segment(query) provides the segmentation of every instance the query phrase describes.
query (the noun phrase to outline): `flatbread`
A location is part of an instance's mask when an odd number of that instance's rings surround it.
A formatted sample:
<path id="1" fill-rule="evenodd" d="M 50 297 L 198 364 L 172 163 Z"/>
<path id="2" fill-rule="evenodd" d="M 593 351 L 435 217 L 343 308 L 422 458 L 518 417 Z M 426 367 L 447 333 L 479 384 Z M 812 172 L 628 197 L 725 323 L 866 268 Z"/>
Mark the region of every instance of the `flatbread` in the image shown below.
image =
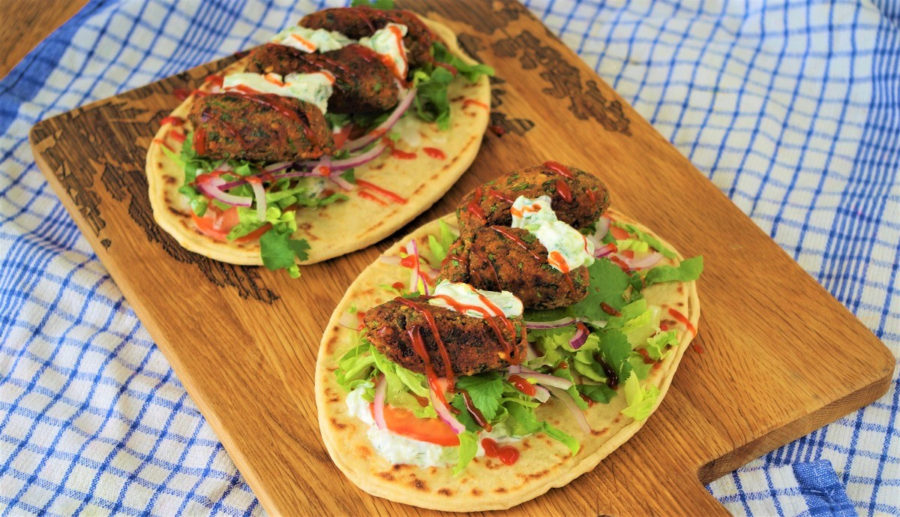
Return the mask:
<path id="1" fill-rule="evenodd" d="M 451 103 L 451 128 L 446 131 L 439 130 L 435 124 L 425 122 L 408 113 L 396 126 L 412 140 L 419 139 L 414 160 L 394 158 L 386 151 L 379 158 L 355 169 L 355 176 L 406 198 L 406 204 L 390 203 L 383 205 L 360 195 L 360 189 L 348 193 L 348 200 L 317 209 L 304 208 L 297 211 L 298 230 L 293 237 L 306 239 L 311 247 L 303 264 L 312 264 L 366 247 L 386 237 L 427 209 L 445 193 L 470 166 L 477 153 L 489 120 L 490 96 L 489 78 L 482 76 L 478 82 L 471 84 L 463 78 L 456 78 L 447 89 Z M 155 221 L 186 249 L 223 262 L 242 265 L 262 265 L 259 244 L 256 240 L 245 242 L 226 242 L 218 241 L 198 231 L 192 220 L 188 199 L 178 192 L 184 181 L 184 171 L 163 152 L 163 142 L 178 150 L 181 144 L 168 136 L 172 127 L 164 123 L 149 147 L 146 166 L 150 199 Z M 469 63 L 476 63 L 460 49 L 454 33 L 445 25 L 423 18 L 427 26 L 441 38 L 452 53 Z M 195 99 L 192 94 L 170 114 L 185 120 Z M 248 61 L 244 57 L 221 72 L 227 74 L 245 70 Z M 445 159 L 435 158 L 423 151 L 426 146 L 443 151 Z M 409 150 L 410 144 L 401 144 L 400 149 Z M 205 84 L 200 90 L 210 89 Z M 192 129 L 186 123 L 185 131 Z"/>
<path id="2" fill-rule="evenodd" d="M 409 465 L 392 465 L 376 453 L 366 435 L 367 425 L 348 413 L 345 390 L 338 384 L 334 373 L 339 359 L 356 343 L 355 332 L 339 323 L 351 307 L 364 311 L 394 297 L 380 286 L 407 281 L 410 270 L 391 260 L 379 259 L 365 269 L 350 287 L 331 317 L 320 345 L 315 374 L 317 408 L 322 439 L 335 464 L 355 484 L 370 494 L 406 504 L 446 511 L 476 511 L 506 509 L 536 497 L 555 487 L 561 487 L 590 470 L 637 432 L 645 424 L 619 414 L 626 404 L 621 388 L 609 404 L 595 404 L 585 413 L 593 432 L 586 437 L 566 408 L 556 401 L 538 407 L 537 416 L 580 440 L 582 448 L 574 457 L 563 444 L 543 434 L 532 435 L 516 445 L 521 453 L 519 460 L 510 467 L 487 457 L 475 458 L 461 475 L 453 476 L 451 467 L 420 467 Z M 662 309 L 674 308 L 686 316 L 696 330 L 699 319 L 699 303 L 695 282 L 656 284 L 642 291 L 650 306 L 656 305 Z M 660 389 L 656 410 L 669 387 L 677 367 L 694 335 L 680 323 L 676 328 L 679 343 L 640 384 L 645 388 L 651 383 Z M 386 251 L 382 257 L 399 256 L 401 248 L 414 238 L 420 249 L 427 249 L 428 234 L 438 235 L 438 221 L 434 220 L 418 229 Z M 619 221 L 630 222 L 643 231 L 653 233 L 612 209 L 608 214 Z M 442 219 L 452 226 L 455 218 L 451 213 Z"/>

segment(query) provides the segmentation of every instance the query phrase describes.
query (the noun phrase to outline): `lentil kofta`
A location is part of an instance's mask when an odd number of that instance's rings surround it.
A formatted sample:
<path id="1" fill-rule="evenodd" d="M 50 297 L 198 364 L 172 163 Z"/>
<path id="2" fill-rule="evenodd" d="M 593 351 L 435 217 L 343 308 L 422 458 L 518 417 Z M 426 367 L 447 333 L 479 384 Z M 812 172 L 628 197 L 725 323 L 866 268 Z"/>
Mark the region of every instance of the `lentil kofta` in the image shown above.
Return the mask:
<path id="1" fill-rule="evenodd" d="M 384 64 L 373 50 L 358 44 L 351 44 L 336 50 L 320 53 L 309 53 L 290 46 L 275 44 L 268 44 L 254 50 L 249 57 L 248 72 L 261 74 L 270 73 L 285 75 L 292 73 L 314 73 L 325 69 L 335 77 L 333 94 L 328 101 L 328 110 L 337 113 L 373 113 L 387 111 L 398 104 L 399 88 L 391 70 Z"/>
<path id="2" fill-rule="evenodd" d="M 553 209 L 560 220 L 580 230 L 595 222 L 609 206 L 608 190 L 600 180 L 585 171 L 551 162 L 542 165 L 529 167 L 506 175 L 468 193 L 459 204 L 456 212 L 462 236 L 470 235 L 473 230 L 486 225 L 497 225 L 510 226 L 512 221 L 510 209 L 517 196 L 534 198 L 544 195 L 550 196 Z"/>
<path id="3" fill-rule="evenodd" d="M 534 236 L 525 229 L 492 225 L 477 228 L 468 238 L 462 237 L 453 244 L 441 268 L 441 277 L 450 281 L 467 283 L 484 290 L 512 292 L 528 309 L 549 309 L 567 306 L 586 298 L 589 281 L 588 269 L 582 266 L 565 274 L 548 263 L 548 251 Z"/>
<path id="4" fill-rule="evenodd" d="M 424 297 L 416 299 L 395 298 L 366 312 L 364 318 L 366 337 L 378 350 L 392 361 L 415 372 L 426 373 L 426 364 L 416 351 L 416 344 L 412 341 L 420 336 L 434 372 L 443 377 L 447 368 L 441 348 L 445 349 L 454 375 L 472 375 L 486 371 L 495 370 L 521 362 L 525 355 L 526 347 L 524 325 L 521 318 L 490 317 L 486 319 L 469 316 L 447 308 L 429 305 Z M 438 344 L 430 323 L 424 313 L 432 317 L 442 346 Z"/>
<path id="5" fill-rule="evenodd" d="M 404 10 L 382 10 L 364 6 L 344 8 L 331 8 L 309 14 L 300 20 L 299 25 L 314 29 L 324 29 L 339 32 L 353 39 L 358 39 L 370 36 L 377 30 L 383 28 L 389 23 L 405 25 L 409 31 L 403 39 L 409 60 L 410 69 L 433 62 L 430 50 L 434 42 L 439 41 L 438 37 L 412 12 Z"/>
<path id="6" fill-rule="evenodd" d="M 193 140 L 194 148 L 198 155 L 212 159 L 241 159 L 273 162 L 320 157 L 325 154 L 335 152 L 332 134 L 320 109 L 312 104 L 293 98 L 269 94 L 242 94 L 227 92 L 199 97 L 191 108 L 189 119 L 195 128 Z"/>

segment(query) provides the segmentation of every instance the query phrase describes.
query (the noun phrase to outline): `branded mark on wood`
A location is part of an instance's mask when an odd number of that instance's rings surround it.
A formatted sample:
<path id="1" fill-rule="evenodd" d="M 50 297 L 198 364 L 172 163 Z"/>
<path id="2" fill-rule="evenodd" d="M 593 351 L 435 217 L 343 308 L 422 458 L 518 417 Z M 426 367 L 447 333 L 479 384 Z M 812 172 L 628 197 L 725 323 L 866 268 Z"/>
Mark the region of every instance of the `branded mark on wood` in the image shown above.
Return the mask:
<path id="1" fill-rule="evenodd" d="M 525 118 L 510 117 L 503 111 L 496 109 L 503 105 L 503 97 L 507 92 L 503 86 L 507 81 L 498 76 L 490 77 L 491 89 L 491 108 L 489 130 L 499 137 L 510 132 L 522 137 L 536 125 L 532 120 Z M 461 48 L 468 54 L 481 62 L 485 62 L 479 55 L 480 51 L 486 48 L 479 37 L 471 34 L 462 33 L 457 36 Z"/>
<path id="2" fill-rule="evenodd" d="M 242 298 L 250 298 L 270 304 L 278 299 L 278 295 L 263 285 L 257 269 L 218 262 L 186 250 L 158 226 L 153 218 L 148 196 L 148 186 L 143 165 L 147 148 L 139 143 L 158 127 L 159 120 L 168 114 L 169 110 L 154 112 L 141 109 L 128 102 L 119 101 L 106 103 L 39 124 L 33 129 L 37 148 L 52 169 L 96 237 L 106 233 L 99 243 L 108 250 L 112 244 L 101 209 L 105 196 L 97 191 L 96 179 L 99 179 L 112 199 L 120 203 L 128 202 L 127 211 L 130 218 L 141 227 L 149 241 L 159 243 L 168 255 L 179 262 L 196 265 L 209 281 L 220 287 L 234 287 Z M 153 85 L 127 94 L 134 99 L 146 98 Z M 77 150 L 78 156 L 65 154 L 67 150 Z M 106 218 L 118 208 L 109 207 Z M 109 126 L 109 121 L 116 121 L 115 131 Z"/>
<path id="3" fill-rule="evenodd" d="M 631 137 L 630 121 L 624 113 L 622 104 L 617 100 L 610 101 L 601 93 L 596 80 L 589 80 L 582 86 L 579 69 L 565 60 L 559 51 L 547 45 L 542 45 L 542 40 L 527 29 L 519 34 L 495 41 L 491 47 L 496 56 L 510 58 L 518 58 L 524 70 L 542 69 L 539 76 L 551 85 L 541 90 L 545 94 L 558 99 L 568 98 L 570 102 L 568 109 L 580 120 L 594 119 L 609 131 L 614 131 Z"/>

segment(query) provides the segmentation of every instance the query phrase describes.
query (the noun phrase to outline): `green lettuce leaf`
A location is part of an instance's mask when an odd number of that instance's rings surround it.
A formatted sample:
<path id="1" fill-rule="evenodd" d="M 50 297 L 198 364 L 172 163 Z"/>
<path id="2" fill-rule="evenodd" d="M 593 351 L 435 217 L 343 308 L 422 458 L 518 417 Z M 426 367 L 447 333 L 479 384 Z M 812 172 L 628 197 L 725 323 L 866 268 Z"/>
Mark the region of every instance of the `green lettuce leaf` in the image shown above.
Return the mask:
<path id="1" fill-rule="evenodd" d="M 676 267 L 665 265 L 656 267 L 649 270 L 646 275 L 644 283 L 648 286 L 655 284 L 669 282 L 686 282 L 696 280 L 701 274 L 703 267 L 703 256 L 696 256 L 683 261 Z"/>
<path id="2" fill-rule="evenodd" d="M 649 386 L 645 389 L 641 388 L 640 382 L 636 375 L 632 375 L 625 381 L 623 389 L 626 397 L 627 407 L 621 411 L 622 414 L 631 418 L 637 421 L 643 421 L 647 419 L 651 412 L 660 394 L 660 390 L 654 385 Z"/>
<path id="3" fill-rule="evenodd" d="M 456 464 L 453 469 L 454 476 L 461 474 L 476 455 L 478 448 L 478 435 L 470 431 L 466 431 L 458 435 L 460 444 L 457 449 L 458 453 L 458 459 Z"/>

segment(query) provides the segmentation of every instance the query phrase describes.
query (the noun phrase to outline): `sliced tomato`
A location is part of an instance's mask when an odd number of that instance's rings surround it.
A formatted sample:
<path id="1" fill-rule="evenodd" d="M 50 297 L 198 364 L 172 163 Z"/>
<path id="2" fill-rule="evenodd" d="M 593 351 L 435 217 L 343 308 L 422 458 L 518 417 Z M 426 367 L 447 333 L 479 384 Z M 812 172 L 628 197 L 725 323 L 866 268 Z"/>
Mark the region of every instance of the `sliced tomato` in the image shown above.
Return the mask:
<path id="1" fill-rule="evenodd" d="M 609 230 L 613 237 L 617 240 L 623 240 L 629 238 L 629 235 L 627 231 L 617 226 L 611 225 Z"/>
<path id="2" fill-rule="evenodd" d="M 455 432 L 444 422 L 437 418 L 418 418 L 410 410 L 385 405 L 384 410 L 385 424 L 389 430 L 406 437 L 443 446 L 459 446 L 459 440 Z"/>
<path id="3" fill-rule="evenodd" d="M 336 150 L 342 148 L 345 142 L 349 139 L 351 132 L 353 128 L 353 125 L 348 123 L 341 127 L 340 131 L 333 133 L 333 138 Z"/>
<path id="4" fill-rule="evenodd" d="M 239 223 L 239 218 L 237 207 L 231 207 L 223 212 L 214 205 L 209 205 L 206 212 L 202 217 L 198 216 L 192 212 L 191 215 L 193 221 L 197 228 L 204 234 L 216 240 L 223 242 L 227 242 L 227 236 L 231 229 Z M 272 226 L 268 223 L 250 233 L 235 240 L 235 242 L 245 242 L 257 239 Z"/>

